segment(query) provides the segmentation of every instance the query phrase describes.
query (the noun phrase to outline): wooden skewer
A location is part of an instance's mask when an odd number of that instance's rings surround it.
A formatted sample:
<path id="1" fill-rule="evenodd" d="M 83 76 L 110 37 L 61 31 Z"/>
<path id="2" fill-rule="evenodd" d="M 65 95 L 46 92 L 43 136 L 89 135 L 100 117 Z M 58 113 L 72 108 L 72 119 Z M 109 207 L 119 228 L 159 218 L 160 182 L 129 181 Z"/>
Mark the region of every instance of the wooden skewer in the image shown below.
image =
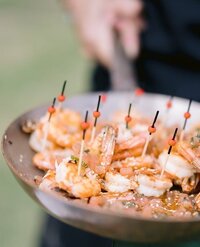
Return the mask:
<path id="1" fill-rule="evenodd" d="M 134 92 L 135 99 L 134 102 L 135 106 L 139 107 L 141 103 L 142 96 L 143 96 L 145 92 L 144 89 L 143 89 L 139 87 L 135 89 Z"/>
<path id="2" fill-rule="evenodd" d="M 47 140 L 50 124 L 51 118 L 53 114 L 54 114 L 56 110 L 55 108 L 56 98 L 53 99 L 52 107 L 51 105 L 48 109 L 48 113 L 49 113 L 48 119 L 44 125 L 43 127 L 44 135 L 42 146 L 42 150 L 45 150 L 47 144 Z"/>
<path id="3" fill-rule="evenodd" d="M 135 96 L 141 96 L 145 93 L 144 89 L 137 87 L 139 88 L 136 88 L 134 92 Z"/>
<path id="4" fill-rule="evenodd" d="M 88 112 L 87 110 L 85 116 L 85 120 L 86 121 L 82 122 L 81 127 L 83 131 L 82 141 L 81 142 L 81 146 L 79 158 L 78 167 L 78 176 L 82 175 L 81 174 L 81 170 L 83 158 L 83 155 L 85 143 L 85 139 L 86 131 L 89 127 L 89 123 L 87 122 L 88 116 Z"/>
<path id="5" fill-rule="evenodd" d="M 99 95 L 97 105 L 96 111 L 93 112 L 94 120 L 94 122 L 92 130 L 91 138 L 90 143 L 93 143 L 95 136 L 96 130 L 97 120 L 100 116 L 101 114 L 99 110 L 100 105 L 101 101 L 101 97 L 103 96 Z"/>
<path id="6" fill-rule="evenodd" d="M 80 177 L 82 164 L 83 156 L 85 142 L 82 138 L 81 145 L 80 154 L 79 158 L 78 169 L 78 177 L 79 175 Z"/>
<path id="7" fill-rule="evenodd" d="M 107 94 L 105 93 L 103 94 L 101 94 L 101 99 L 102 103 L 105 103 L 107 100 Z"/>
<path id="8" fill-rule="evenodd" d="M 191 117 L 190 110 L 192 102 L 191 98 L 189 101 L 187 112 L 184 113 L 184 118 L 185 118 L 182 130 L 180 136 L 180 141 L 183 141 L 186 127 L 188 119 Z"/>
<path id="9" fill-rule="evenodd" d="M 67 81 L 65 80 L 63 84 L 62 91 L 61 89 L 61 93 L 57 98 L 59 103 L 58 108 L 58 110 L 62 109 L 63 102 L 64 102 L 66 98 L 64 94 L 65 93 L 65 89 Z"/>
<path id="10" fill-rule="evenodd" d="M 151 136 L 150 132 L 146 140 L 143 150 L 141 157 L 143 161 L 145 155 L 150 141 L 152 136 Z"/>
<path id="11" fill-rule="evenodd" d="M 167 165 L 170 155 L 172 148 L 172 147 L 176 145 L 176 141 L 175 139 L 177 134 L 178 128 L 176 128 L 174 132 L 174 134 L 171 140 L 169 140 L 168 145 L 169 143 L 169 148 L 168 150 L 167 157 L 163 166 L 160 177 L 161 179 L 163 175 Z"/>
<path id="12" fill-rule="evenodd" d="M 173 96 L 170 96 L 169 100 L 166 102 L 166 110 L 164 114 L 163 121 L 162 120 L 163 124 L 166 124 L 167 121 L 169 116 L 169 113 L 173 105 Z"/>
<path id="13" fill-rule="evenodd" d="M 160 111 L 157 111 L 155 116 L 154 119 L 154 120 L 151 126 L 149 126 L 148 130 L 149 134 L 146 140 L 143 150 L 141 157 L 143 160 L 146 153 L 149 143 L 152 138 L 152 134 L 156 132 L 156 129 L 155 124 L 157 120 L 159 112 Z"/>
<path id="14" fill-rule="evenodd" d="M 132 104 L 130 103 L 129 105 L 128 114 L 125 118 L 126 127 L 128 130 L 129 126 L 129 122 L 131 122 L 132 118 L 130 115 L 131 111 Z"/>

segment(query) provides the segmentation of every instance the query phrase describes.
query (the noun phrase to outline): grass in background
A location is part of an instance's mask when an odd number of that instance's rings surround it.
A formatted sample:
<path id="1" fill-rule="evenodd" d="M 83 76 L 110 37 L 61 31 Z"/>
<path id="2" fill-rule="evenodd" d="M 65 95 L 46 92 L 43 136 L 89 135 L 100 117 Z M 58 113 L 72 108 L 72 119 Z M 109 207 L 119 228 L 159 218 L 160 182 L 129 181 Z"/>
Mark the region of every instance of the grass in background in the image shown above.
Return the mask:
<path id="1" fill-rule="evenodd" d="M 0 59 L 0 132 L 1 136 L 9 123 L 20 114 L 31 108 L 51 100 L 59 91 L 64 80 L 68 79 L 67 94 L 69 95 L 87 90 L 88 84 L 87 72 L 89 67 L 88 62 L 81 56 L 76 38 L 71 27 L 58 2 L 53 0 L 37 0 L 33 1 L 17 0 L 0 0 L 0 21 L 1 25 L 0 38 L 1 55 Z M 22 191 L 6 166 L 3 159 L 0 155 L 0 247 L 33 247 L 37 246 L 38 236 L 42 221 L 42 212 L 38 206 Z"/>

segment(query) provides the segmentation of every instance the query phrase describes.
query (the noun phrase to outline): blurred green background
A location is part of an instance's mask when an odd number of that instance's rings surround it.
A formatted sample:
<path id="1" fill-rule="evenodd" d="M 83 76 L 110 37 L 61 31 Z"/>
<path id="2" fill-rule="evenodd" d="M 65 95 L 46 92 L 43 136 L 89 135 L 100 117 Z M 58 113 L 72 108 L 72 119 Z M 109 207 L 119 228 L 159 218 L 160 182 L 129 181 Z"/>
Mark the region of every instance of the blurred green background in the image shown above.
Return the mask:
<path id="1" fill-rule="evenodd" d="M 85 60 L 81 54 L 78 42 L 69 19 L 64 12 L 59 2 L 54 0 L 4 0 L 0 0 L 0 47 L 1 49 L 0 62 L 0 132 L 1 136 L 9 123 L 20 114 L 29 109 L 49 101 L 59 92 L 63 82 L 66 78 L 69 82 L 67 88 L 67 95 L 79 93 L 88 89 L 88 72 L 90 68 L 90 64 Z M 15 180 L 6 166 L 2 156 L 0 156 L 0 247 L 33 247 L 37 246 L 39 235 L 43 220 L 43 212 L 22 190 Z"/>

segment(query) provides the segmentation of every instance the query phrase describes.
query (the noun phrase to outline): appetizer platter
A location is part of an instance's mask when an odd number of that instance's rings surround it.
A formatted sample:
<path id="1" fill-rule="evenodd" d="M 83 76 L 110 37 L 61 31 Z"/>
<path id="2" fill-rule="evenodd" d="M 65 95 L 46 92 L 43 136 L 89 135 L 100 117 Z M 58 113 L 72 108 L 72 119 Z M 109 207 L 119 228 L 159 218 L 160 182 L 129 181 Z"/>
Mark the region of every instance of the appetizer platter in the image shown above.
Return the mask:
<path id="1" fill-rule="evenodd" d="M 49 106 L 40 107 L 26 113 L 13 122 L 6 131 L 3 137 L 2 145 L 3 153 L 9 167 L 26 192 L 48 212 L 63 222 L 106 237 L 133 242 L 159 242 L 199 238 L 200 222 L 200 104 L 190 100 L 161 95 L 144 93 L 142 89 L 137 89 L 133 92 L 126 92 L 90 93 L 66 99 L 64 94 L 66 82 L 64 83 L 61 93 Z"/>

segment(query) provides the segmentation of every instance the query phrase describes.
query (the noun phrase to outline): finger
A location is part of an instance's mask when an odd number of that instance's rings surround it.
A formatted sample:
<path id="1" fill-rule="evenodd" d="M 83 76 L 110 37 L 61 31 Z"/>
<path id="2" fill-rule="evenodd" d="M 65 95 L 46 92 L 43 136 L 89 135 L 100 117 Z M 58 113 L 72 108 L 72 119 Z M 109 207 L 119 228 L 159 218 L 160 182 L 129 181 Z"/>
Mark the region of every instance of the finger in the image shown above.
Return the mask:
<path id="1" fill-rule="evenodd" d="M 109 67 L 110 67 L 112 63 L 113 45 L 112 28 L 102 27 L 102 30 L 101 27 L 98 31 L 99 35 L 96 35 L 96 41 L 94 45 L 94 55 L 104 66 Z"/>
<path id="2" fill-rule="evenodd" d="M 143 4 L 141 0 L 112 0 L 109 6 L 112 12 L 113 10 L 117 16 L 121 16 L 133 18 L 141 14 L 143 8 Z"/>
<path id="3" fill-rule="evenodd" d="M 98 61 L 102 64 L 107 67 L 110 67 L 112 62 L 113 43 L 112 40 L 112 27 L 107 26 L 109 25 L 104 25 L 103 23 L 99 23 L 97 27 L 95 24 L 95 27 L 84 30 L 82 28 L 82 32 L 80 36 L 82 41 L 83 47 L 84 52 L 87 56 L 88 57 Z"/>
<path id="4" fill-rule="evenodd" d="M 79 37 L 81 41 L 84 53 L 90 58 L 95 59 L 106 66 L 109 66 L 111 60 L 112 46 L 112 26 L 108 20 L 107 15 L 109 14 L 111 20 L 113 14 L 107 11 L 106 4 L 107 0 L 90 0 L 89 6 L 85 5 L 80 8 L 78 14 L 76 11 L 75 20 L 76 28 L 78 32 Z"/>
<path id="5" fill-rule="evenodd" d="M 112 22 L 113 27 L 117 28 L 117 30 L 121 31 L 126 28 L 127 25 L 129 29 L 130 27 L 131 29 L 131 25 L 134 29 L 135 28 L 140 32 L 144 30 L 145 30 L 146 26 L 146 23 L 143 17 L 139 16 L 135 17 L 134 19 L 125 17 L 119 17 L 114 19 L 114 22 Z"/>
<path id="6" fill-rule="evenodd" d="M 120 21 L 120 25 L 118 22 L 118 29 L 120 36 L 121 41 L 125 51 L 128 57 L 132 58 L 136 58 L 138 55 L 140 47 L 140 31 L 141 33 L 140 21 L 138 20 L 134 22 L 129 19 L 124 19 L 126 20 Z"/>

